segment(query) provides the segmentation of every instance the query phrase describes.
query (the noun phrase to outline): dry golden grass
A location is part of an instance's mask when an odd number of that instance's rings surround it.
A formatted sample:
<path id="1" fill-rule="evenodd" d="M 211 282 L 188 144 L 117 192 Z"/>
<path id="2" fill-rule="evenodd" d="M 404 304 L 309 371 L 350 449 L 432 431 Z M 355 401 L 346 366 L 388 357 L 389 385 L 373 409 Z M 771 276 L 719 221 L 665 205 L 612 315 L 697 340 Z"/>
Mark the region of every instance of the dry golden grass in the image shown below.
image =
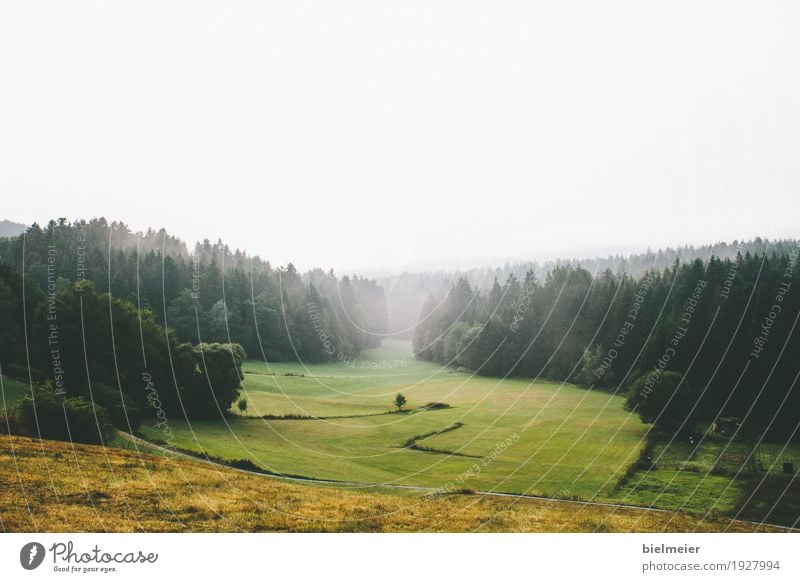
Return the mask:
<path id="1" fill-rule="evenodd" d="M 204 531 L 445 532 L 520 532 L 651 531 L 692 531 L 699 523 L 690 516 L 601 507 L 585 507 L 574 503 L 458 495 L 426 499 L 416 495 L 350 491 L 291 483 L 183 459 L 171 459 L 119 449 L 4 436 L 0 437 L 0 524 L 5 531 L 103 531 L 126 532 Z M 698 531 L 722 530 L 731 525 L 729 521 L 707 521 L 700 524 Z M 744 523 L 734 523 L 730 531 L 754 531 L 760 528 Z"/>

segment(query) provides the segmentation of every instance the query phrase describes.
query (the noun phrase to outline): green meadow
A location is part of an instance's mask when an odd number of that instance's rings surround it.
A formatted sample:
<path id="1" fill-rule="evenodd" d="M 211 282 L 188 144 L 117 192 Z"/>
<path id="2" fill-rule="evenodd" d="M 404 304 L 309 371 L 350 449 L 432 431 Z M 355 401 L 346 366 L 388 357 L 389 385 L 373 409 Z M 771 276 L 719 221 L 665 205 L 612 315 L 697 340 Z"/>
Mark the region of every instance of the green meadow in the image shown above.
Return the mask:
<path id="1" fill-rule="evenodd" d="M 718 439 L 706 440 L 698 447 L 684 441 L 659 442 L 654 446 L 651 457 L 657 468 L 651 471 L 638 471 L 620 487 L 615 496 L 622 503 L 671 509 L 703 514 L 710 513 L 735 514 L 745 500 L 753 494 L 753 500 L 765 503 L 761 510 L 770 510 L 774 501 L 784 496 L 794 499 L 795 493 L 788 494 L 789 489 L 778 495 L 769 490 L 778 483 L 791 477 L 782 474 L 782 461 L 800 459 L 800 443 L 761 443 L 757 446 L 744 441 Z M 758 521 L 764 517 L 750 509 L 750 518 Z M 783 521 L 771 515 L 771 523 Z M 751 485 L 758 482 L 758 488 L 753 493 Z M 793 518 L 786 520 L 785 525 L 793 525 Z"/>
<path id="2" fill-rule="evenodd" d="M 800 460 L 800 444 L 752 443 L 719 439 L 705 441 L 699 448 L 681 440 L 657 442 L 650 453 L 657 469 L 630 471 L 642 454 L 648 427 L 635 415 L 624 411 L 622 398 L 576 386 L 545 381 L 488 378 L 413 359 L 408 341 L 385 341 L 383 347 L 365 352 L 359 359 L 314 365 L 250 360 L 245 363 L 242 397 L 249 403 L 244 414 L 235 405 L 224 419 L 188 422 L 178 418 L 167 419 L 173 447 L 229 461 L 246 461 L 273 473 L 342 482 L 339 487 L 369 491 L 382 485 L 416 486 L 454 491 L 493 491 L 611 502 L 701 513 L 734 515 L 745 502 L 746 516 L 758 522 L 774 507 L 767 492 L 785 481 L 782 462 Z M 2 396 L 8 405 L 29 393 L 28 384 L 2 376 Z M 145 415 L 141 435 L 154 442 L 165 443 L 165 432 Z M 121 434 L 111 445 L 126 448 L 142 448 Z M 398 392 L 408 400 L 401 412 L 393 403 Z M 383 488 L 387 492 L 403 493 L 402 489 Z M 775 523 L 777 509 L 768 520 Z"/>
<path id="3" fill-rule="evenodd" d="M 185 422 L 169 419 L 176 447 L 231 460 L 245 459 L 271 472 L 342 481 L 522 493 L 583 499 L 609 499 L 626 468 L 638 459 L 646 429 L 636 416 L 624 411 L 621 398 L 566 384 L 537 381 L 484 378 L 412 359 L 409 342 L 385 341 L 383 347 L 367 352 L 357 361 L 310 365 L 248 361 L 245 365 L 244 397 L 249 402 L 246 415 L 231 415 L 225 421 Z M 164 436 L 146 420 L 142 429 L 145 437 L 163 440 Z M 399 392 L 407 397 L 406 411 L 397 412 L 392 402 Z"/>

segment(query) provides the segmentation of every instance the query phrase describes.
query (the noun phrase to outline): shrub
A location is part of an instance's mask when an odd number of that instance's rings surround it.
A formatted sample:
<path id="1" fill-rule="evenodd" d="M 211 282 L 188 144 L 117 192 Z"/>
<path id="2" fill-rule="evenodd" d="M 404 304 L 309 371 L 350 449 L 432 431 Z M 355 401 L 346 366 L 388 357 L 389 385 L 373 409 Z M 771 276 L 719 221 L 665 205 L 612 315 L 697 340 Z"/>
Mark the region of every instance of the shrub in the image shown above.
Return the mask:
<path id="1" fill-rule="evenodd" d="M 106 443 L 115 437 L 114 426 L 104 408 L 79 397 L 68 398 L 55 394 L 49 385 L 35 385 L 32 396 L 26 396 L 18 404 L 14 412 L 16 423 L 15 430 L 24 435 L 48 439 L 95 444 Z"/>
<path id="2" fill-rule="evenodd" d="M 430 402 L 421 407 L 424 410 L 436 410 L 447 409 L 451 408 L 450 404 L 438 402 Z"/>
<path id="3" fill-rule="evenodd" d="M 681 429 L 685 431 L 691 430 L 694 424 L 691 417 L 696 401 L 696 394 L 682 375 L 672 371 L 659 371 L 646 372 L 630 383 L 626 401 L 626 409 L 638 413 L 643 422 L 653 424 L 658 430 L 670 435 Z"/>
<path id="4" fill-rule="evenodd" d="M 119 389 L 108 386 L 104 384 L 99 383 L 94 385 L 92 392 L 92 398 L 96 405 L 100 405 L 106 412 L 109 418 L 116 428 L 126 431 L 136 431 L 141 424 L 142 416 L 142 412 L 139 406 L 135 404 L 129 395 L 121 393 Z"/>
<path id="5" fill-rule="evenodd" d="M 16 364 L 9 364 L 8 366 L 4 366 L 3 373 L 9 377 L 24 381 L 28 380 L 29 376 L 35 381 L 43 380 L 45 376 L 40 370 Z"/>
<path id="6" fill-rule="evenodd" d="M 15 408 L 11 407 L 8 409 L 0 409 L 0 434 L 6 435 L 7 434 L 20 434 L 20 430 Z"/>

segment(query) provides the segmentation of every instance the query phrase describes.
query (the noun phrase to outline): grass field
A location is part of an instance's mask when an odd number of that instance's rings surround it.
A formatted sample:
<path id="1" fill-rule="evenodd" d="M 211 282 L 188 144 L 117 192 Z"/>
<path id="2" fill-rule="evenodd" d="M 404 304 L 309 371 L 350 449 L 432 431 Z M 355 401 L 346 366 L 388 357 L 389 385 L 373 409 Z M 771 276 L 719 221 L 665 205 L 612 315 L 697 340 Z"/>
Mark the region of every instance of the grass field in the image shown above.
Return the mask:
<path id="1" fill-rule="evenodd" d="M 388 498 L 422 494 L 386 487 L 400 485 L 459 491 L 489 491 L 530 494 L 565 499 L 602 501 L 682 511 L 702 516 L 726 515 L 792 526 L 800 515 L 800 481 L 779 474 L 783 461 L 800 458 L 800 445 L 762 444 L 756 449 L 742 441 L 709 440 L 696 449 L 685 442 L 656 443 L 650 454 L 658 469 L 631 471 L 643 450 L 647 428 L 636 416 L 623 411 L 621 398 L 579 387 L 541 381 L 485 379 L 411 358 L 409 343 L 387 341 L 381 349 L 367 351 L 359 360 L 308 366 L 296 363 L 245 362 L 244 396 L 249 404 L 246 415 L 232 412 L 225 419 L 187 423 L 174 417 L 167 422 L 174 437 L 168 444 L 225 461 L 246 461 L 267 472 L 335 481 L 337 489 L 362 492 L 379 484 Z M 3 377 L 3 393 L 7 402 L 14 402 L 27 392 L 28 385 Z M 140 432 L 153 442 L 163 442 L 164 432 L 146 418 Z M 111 445 L 158 454 L 157 449 L 119 437 Z M 409 399 L 404 412 L 398 414 L 392 402 L 399 391 Z M 752 451 L 756 464 L 747 461 Z"/>
<path id="2" fill-rule="evenodd" d="M 68 532 L 197 531 L 233 532 L 248 531 L 415 532 L 502 532 L 603 531 L 617 532 L 700 531 L 770 531 L 771 528 L 719 519 L 701 521 L 685 515 L 624 508 L 588 507 L 569 502 L 551 502 L 488 497 L 476 495 L 448 495 L 427 499 L 415 494 L 391 495 L 376 491 L 346 491 L 289 483 L 187 460 L 167 458 L 120 449 L 0 436 L 0 530 L 8 532 Z"/>
<path id="3" fill-rule="evenodd" d="M 623 411 L 621 398 L 557 383 L 480 378 L 412 359 L 408 342 L 386 342 L 385 347 L 370 351 L 351 365 L 340 363 L 318 365 L 246 363 L 244 385 L 249 417 L 233 417 L 225 421 L 187 423 L 170 420 L 177 447 L 227 459 L 246 459 L 269 471 L 334 480 L 528 493 L 568 498 L 601 499 L 610 497 L 619 478 L 638 457 L 646 429 L 635 416 Z M 392 402 L 398 391 L 407 396 L 409 411 L 402 414 L 392 413 Z M 264 415 L 302 415 L 314 418 L 300 419 L 258 418 Z M 450 408 L 426 411 L 424 405 L 434 402 L 448 404 Z M 151 427 L 143 427 L 145 437 L 164 438 Z M 424 437 L 415 441 L 423 450 L 413 450 L 403 446 L 416 437 Z"/>
<path id="4" fill-rule="evenodd" d="M 758 520 L 767 519 L 773 523 L 791 526 L 800 518 L 800 491 L 797 480 L 782 474 L 782 462 L 800 458 L 800 443 L 762 443 L 757 446 L 744 441 L 731 441 L 717 438 L 703 441 L 698 447 L 687 442 L 657 443 L 654 447 L 651 456 L 657 468 L 651 471 L 638 471 L 617 492 L 616 497 L 621 503 L 659 507 L 703 514 L 711 512 L 735 515 L 744 506 L 743 514 Z"/>

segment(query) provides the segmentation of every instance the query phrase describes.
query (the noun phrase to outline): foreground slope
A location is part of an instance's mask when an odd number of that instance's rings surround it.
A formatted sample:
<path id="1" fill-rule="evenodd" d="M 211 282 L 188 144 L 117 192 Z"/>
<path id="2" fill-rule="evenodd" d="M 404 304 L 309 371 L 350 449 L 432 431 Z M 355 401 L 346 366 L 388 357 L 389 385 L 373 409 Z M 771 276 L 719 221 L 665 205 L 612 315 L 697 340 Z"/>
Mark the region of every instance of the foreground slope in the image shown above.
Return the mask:
<path id="1" fill-rule="evenodd" d="M 415 494 L 402 495 L 377 492 L 352 491 L 297 484 L 181 458 L 168 458 L 120 449 L 2 436 L 0 440 L 0 525 L 4 531 L 387 531 L 451 532 L 656 531 L 766 531 L 770 528 L 723 520 L 701 522 L 684 515 L 627 508 L 588 506 L 567 502 L 461 495 L 453 495 L 427 499 Z"/>

